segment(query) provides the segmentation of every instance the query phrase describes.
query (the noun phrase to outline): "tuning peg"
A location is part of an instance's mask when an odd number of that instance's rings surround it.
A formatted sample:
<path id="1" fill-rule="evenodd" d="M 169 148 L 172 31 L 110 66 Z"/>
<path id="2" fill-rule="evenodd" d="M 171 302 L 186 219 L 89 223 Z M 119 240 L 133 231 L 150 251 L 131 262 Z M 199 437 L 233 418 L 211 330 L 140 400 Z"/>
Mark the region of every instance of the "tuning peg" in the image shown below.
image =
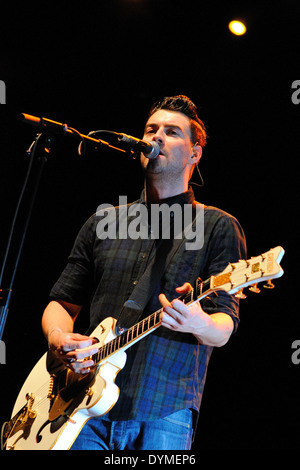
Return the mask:
<path id="1" fill-rule="evenodd" d="M 243 289 L 240 290 L 240 292 L 239 290 L 235 296 L 237 298 L 241 299 L 245 299 L 248 297 L 244 294 L 243 293 Z"/>
<path id="2" fill-rule="evenodd" d="M 252 285 L 254 286 L 249 287 L 249 290 L 252 292 L 256 293 L 260 293 L 261 291 L 257 286 L 257 284 Z"/>
<path id="3" fill-rule="evenodd" d="M 267 289 L 271 289 L 275 288 L 275 286 L 272 282 L 271 280 L 268 280 L 266 284 L 263 285 L 263 287 Z"/>

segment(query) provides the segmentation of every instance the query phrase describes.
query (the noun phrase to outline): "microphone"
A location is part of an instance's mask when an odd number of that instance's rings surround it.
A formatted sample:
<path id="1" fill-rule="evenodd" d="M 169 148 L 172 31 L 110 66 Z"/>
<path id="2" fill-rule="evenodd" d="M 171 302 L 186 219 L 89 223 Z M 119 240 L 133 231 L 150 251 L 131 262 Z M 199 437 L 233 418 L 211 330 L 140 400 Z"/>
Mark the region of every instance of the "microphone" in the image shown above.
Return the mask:
<path id="1" fill-rule="evenodd" d="M 139 151 L 140 151 L 149 159 L 156 159 L 160 152 L 160 148 L 157 142 L 148 142 L 119 132 L 118 136 L 118 140 L 130 145 L 130 146 L 135 148 Z"/>
<path id="2" fill-rule="evenodd" d="M 157 142 L 148 142 L 128 135 L 123 133 L 118 133 L 110 131 L 96 131 L 90 132 L 88 136 L 82 134 L 65 124 L 41 117 L 42 118 L 22 113 L 21 118 L 23 122 L 30 124 L 41 129 L 48 129 L 53 132 L 71 134 L 79 136 L 81 138 L 82 142 L 86 140 L 98 145 L 104 145 L 123 152 L 125 151 L 109 144 L 108 142 L 92 138 L 91 135 L 101 132 L 105 132 L 117 136 L 118 140 L 130 146 L 131 148 L 141 152 L 149 159 L 156 159 L 160 152 L 160 148 Z"/>

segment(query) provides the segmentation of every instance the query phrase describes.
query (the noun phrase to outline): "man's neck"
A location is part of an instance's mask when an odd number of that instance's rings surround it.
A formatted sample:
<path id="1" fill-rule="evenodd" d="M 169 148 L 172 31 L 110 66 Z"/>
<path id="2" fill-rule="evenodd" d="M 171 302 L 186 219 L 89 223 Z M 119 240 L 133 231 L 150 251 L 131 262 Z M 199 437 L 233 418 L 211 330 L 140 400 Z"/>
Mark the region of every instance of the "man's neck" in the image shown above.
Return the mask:
<path id="1" fill-rule="evenodd" d="M 166 182 L 163 184 L 159 184 L 153 182 L 146 179 L 145 182 L 145 199 L 148 204 L 158 203 L 162 200 L 168 198 L 181 194 L 188 190 L 188 184 L 181 183 L 171 186 Z"/>

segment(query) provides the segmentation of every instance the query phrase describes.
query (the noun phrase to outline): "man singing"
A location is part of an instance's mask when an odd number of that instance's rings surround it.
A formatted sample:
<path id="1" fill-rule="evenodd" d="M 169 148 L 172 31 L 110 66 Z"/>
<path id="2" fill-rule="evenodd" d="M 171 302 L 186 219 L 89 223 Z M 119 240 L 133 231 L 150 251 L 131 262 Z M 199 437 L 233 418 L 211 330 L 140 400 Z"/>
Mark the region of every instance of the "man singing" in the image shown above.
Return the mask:
<path id="1" fill-rule="evenodd" d="M 203 208 L 203 243 L 195 249 L 188 249 L 184 238 L 168 263 L 143 311 L 144 317 L 163 307 L 162 323 L 159 328 L 127 350 L 127 361 L 124 368 L 117 374 L 116 383 L 120 390 L 119 400 L 105 415 L 88 419 L 70 449 L 129 450 L 190 450 L 201 401 L 207 368 L 213 347 L 220 347 L 227 342 L 239 323 L 238 300 L 223 291 L 191 306 L 175 298 L 189 291 L 196 278 L 206 279 L 221 272 L 228 264 L 246 258 L 245 236 L 236 218 L 219 209 L 198 204 Z M 118 318 L 124 304 L 138 284 L 148 264 L 159 255 L 166 241 L 152 238 L 149 225 L 149 237 L 117 237 L 112 239 L 96 236 L 98 219 L 96 213 L 84 225 L 78 235 L 65 268 L 50 292 L 50 301 L 43 314 L 42 327 L 49 344 L 63 363 L 76 372 L 84 374 L 93 369 L 93 359 L 82 360 L 81 349 L 91 346 L 92 356 L 94 339 L 88 336 L 105 317 Z M 196 107 L 188 97 L 181 95 L 163 99 L 152 106 L 145 127 L 143 140 L 158 143 L 160 151 L 156 159 L 148 159 L 141 153 L 141 164 L 145 177 L 144 188 L 138 203 L 145 205 L 149 211 L 154 204 L 180 205 L 183 212 L 186 206 L 199 207 L 189 183 L 193 170 L 199 163 L 206 140 L 205 126 L 198 116 Z M 90 312 L 90 328 L 85 336 L 73 331 L 74 322 L 81 310 L 87 304 Z M 176 238 L 173 233 L 171 244 L 166 245 L 166 251 L 171 250 Z M 129 217 L 128 212 L 123 212 L 123 217 Z"/>

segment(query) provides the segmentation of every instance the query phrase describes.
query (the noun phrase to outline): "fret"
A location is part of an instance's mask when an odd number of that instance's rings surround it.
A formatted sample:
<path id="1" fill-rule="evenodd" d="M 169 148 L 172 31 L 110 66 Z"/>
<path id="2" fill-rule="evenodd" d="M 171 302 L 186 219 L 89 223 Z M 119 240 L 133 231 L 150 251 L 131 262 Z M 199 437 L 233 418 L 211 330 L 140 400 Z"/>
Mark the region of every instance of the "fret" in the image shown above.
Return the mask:
<path id="1" fill-rule="evenodd" d="M 202 282 L 200 278 L 198 278 L 196 284 L 196 296 L 197 298 L 202 296 L 204 294 L 209 290 L 210 290 L 211 279 L 210 278 L 207 280 L 203 282 Z"/>
<path id="2" fill-rule="evenodd" d="M 103 345 L 100 349 L 99 347 L 99 350 L 97 354 L 94 356 L 96 356 L 95 359 L 96 363 L 100 363 L 103 358 Z"/>
<path id="3" fill-rule="evenodd" d="M 139 336 L 143 333 L 142 324 L 141 322 L 137 324 L 137 336 Z"/>
<path id="4" fill-rule="evenodd" d="M 207 280 L 203 282 L 203 292 L 208 292 L 206 291 L 210 290 L 211 284 L 211 278 L 207 279 Z"/>
<path id="5" fill-rule="evenodd" d="M 130 340 L 128 337 L 130 333 L 130 330 L 128 330 L 128 331 L 119 336 L 119 340 L 120 348 L 124 346 L 126 343 L 127 342 L 131 341 Z"/>
<path id="6" fill-rule="evenodd" d="M 137 335 L 138 324 L 136 324 L 132 329 L 132 339 L 135 339 Z"/>
<path id="7" fill-rule="evenodd" d="M 133 339 L 133 332 L 132 328 L 128 330 L 127 335 L 127 342 L 131 342 Z M 125 345 L 125 344 L 126 343 L 122 344 Z"/>
<path id="8" fill-rule="evenodd" d="M 199 277 L 196 281 L 196 296 L 197 298 L 202 295 L 203 287 L 203 283 Z"/>
<path id="9" fill-rule="evenodd" d="M 101 348 L 101 360 L 105 358 L 105 346 L 104 344 Z"/>
<path id="10" fill-rule="evenodd" d="M 110 354 L 111 354 L 115 352 L 116 352 L 117 348 L 117 338 L 110 342 L 111 345 L 110 352 Z"/>
<path id="11" fill-rule="evenodd" d="M 108 342 L 106 346 L 106 350 L 108 357 L 111 353 L 112 344 L 114 340 L 113 340 L 109 342 Z"/>
<path id="12" fill-rule="evenodd" d="M 153 314 L 149 316 L 149 329 L 155 326 L 156 322 L 155 321 L 155 314 Z"/>
<path id="13" fill-rule="evenodd" d="M 93 356 L 93 358 L 96 363 L 100 363 L 102 359 L 102 348 L 103 347 L 99 348 L 98 352 Z"/>
<path id="14" fill-rule="evenodd" d="M 102 346 L 103 354 L 103 358 L 104 360 L 107 356 L 107 344 L 105 344 Z"/>
<path id="15" fill-rule="evenodd" d="M 194 293 L 193 288 L 192 290 L 185 294 L 184 293 L 184 297 L 179 300 L 181 300 L 186 304 L 190 303 L 193 299 L 193 291 Z"/>
<path id="16" fill-rule="evenodd" d="M 117 350 L 120 349 L 121 337 L 122 336 L 118 336 L 117 338 L 116 347 Z"/>

